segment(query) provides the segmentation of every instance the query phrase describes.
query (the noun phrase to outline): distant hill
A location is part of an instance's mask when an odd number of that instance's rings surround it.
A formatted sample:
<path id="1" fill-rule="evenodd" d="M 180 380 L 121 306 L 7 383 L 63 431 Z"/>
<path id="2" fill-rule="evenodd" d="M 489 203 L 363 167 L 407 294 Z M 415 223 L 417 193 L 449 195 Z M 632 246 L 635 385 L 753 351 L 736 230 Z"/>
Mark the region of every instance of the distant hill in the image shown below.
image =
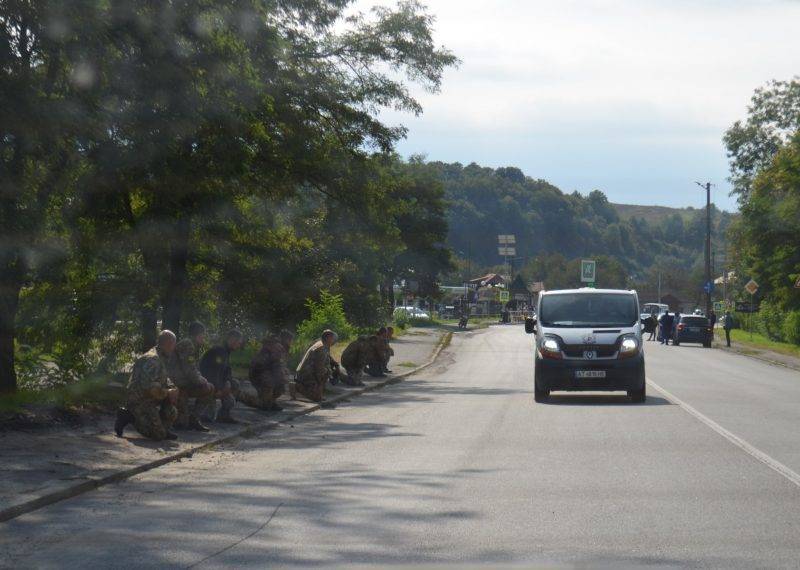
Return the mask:
<path id="1" fill-rule="evenodd" d="M 696 215 L 698 209 L 692 207 L 678 208 L 652 205 L 648 206 L 644 205 L 636 205 L 611 203 L 611 205 L 617 213 L 621 220 L 628 221 L 634 218 L 638 218 L 643 219 L 650 224 L 654 223 L 658 224 L 668 217 L 674 214 L 678 214 L 683 218 L 684 222 L 690 222 L 692 218 Z"/>

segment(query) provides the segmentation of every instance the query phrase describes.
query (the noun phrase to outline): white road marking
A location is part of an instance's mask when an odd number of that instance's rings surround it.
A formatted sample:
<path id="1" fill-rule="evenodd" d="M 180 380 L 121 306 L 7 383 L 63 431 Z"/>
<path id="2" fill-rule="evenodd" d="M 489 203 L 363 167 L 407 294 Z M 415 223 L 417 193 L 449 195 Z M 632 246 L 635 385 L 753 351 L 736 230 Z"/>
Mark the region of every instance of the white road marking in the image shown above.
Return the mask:
<path id="1" fill-rule="evenodd" d="M 647 381 L 651 386 L 660 392 L 672 403 L 679 406 L 685 411 L 703 423 L 722 436 L 749 455 L 761 462 L 800 488 L 800 475 L 788 467 L 755 447 L 749 443 L 728 430 L 690 405 L 675 396 L 648 378 Z"/>

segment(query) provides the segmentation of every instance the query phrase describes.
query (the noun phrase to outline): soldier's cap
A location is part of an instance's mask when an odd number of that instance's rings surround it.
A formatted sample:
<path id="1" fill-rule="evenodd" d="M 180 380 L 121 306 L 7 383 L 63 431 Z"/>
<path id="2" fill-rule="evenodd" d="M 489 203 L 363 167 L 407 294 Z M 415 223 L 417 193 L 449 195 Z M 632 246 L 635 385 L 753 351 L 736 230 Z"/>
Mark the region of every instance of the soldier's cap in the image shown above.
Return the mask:
<path id="1" fill-rule="evenodd" d="M 205 327 L 200 321 L 195 321 L 189 324 L 188 330 L 188 334 L 191 338 L 205 332 Z"/>
<path id="2" fill-rule="evenodd" d="M 329 329 L 325 329 L 321 334 L 321 338 L 323 339 L 327 337 L 332 337 L 334 341 L 338 341 L 338 334 L 333 331 Z"/>

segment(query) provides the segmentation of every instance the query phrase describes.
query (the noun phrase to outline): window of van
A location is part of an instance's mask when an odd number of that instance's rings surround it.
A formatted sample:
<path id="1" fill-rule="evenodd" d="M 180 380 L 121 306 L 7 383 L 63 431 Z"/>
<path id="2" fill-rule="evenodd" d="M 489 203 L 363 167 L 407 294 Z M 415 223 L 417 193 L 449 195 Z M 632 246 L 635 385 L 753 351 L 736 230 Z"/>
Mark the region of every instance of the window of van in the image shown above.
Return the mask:
<path id="1" fill-rule="evenodd" d="M 542 296 L 539 322 L 546 327 L 614 327 L 633 326 L 639 322 L 635 297 L 628 294 L 606 293 L 567 293 Z"/>

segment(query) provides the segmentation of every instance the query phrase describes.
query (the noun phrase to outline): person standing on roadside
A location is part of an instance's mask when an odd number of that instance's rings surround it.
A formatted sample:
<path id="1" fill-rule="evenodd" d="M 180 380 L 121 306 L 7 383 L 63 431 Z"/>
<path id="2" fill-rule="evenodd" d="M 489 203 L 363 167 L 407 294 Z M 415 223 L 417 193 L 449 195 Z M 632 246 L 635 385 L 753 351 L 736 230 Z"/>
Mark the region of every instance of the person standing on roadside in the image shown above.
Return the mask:
<path id="1" fill-rule="evenodd" d="M 644 321 L 645 328 L 645 332 L 649 333 L 648 341 L 654 341 L 656 338 L 656 332 L 658 327 L 658 323 L 657 319 L 655 315 L 651 313 Z"/>
<path id="2" fill-rule="evenodd" d="M 733 319 L 730 310 L 726 310 L 724 317 L 725 321 L 723 326 L 725 333 L 726 339 L 726 343 L 727 347 L 731 347 L 730 331 L 733 327 Z"/>
<path id="3" fill-rule="evenodd" d="M 711 336 L 713 340 L 714 334 L 714 330 L 717 319 L 717 316 L 713 308 L 712 308 L 709 314 L 709 321 L 711 332 Z"/>
<path id="4" fill-rule="evenodd" d="M 671 336 L 674 319 L 673 315 L 670 315 L 668 309 L 659 319 L 659 328 L 661 340 L 661 344 L 669 345 L 669 340 Z"/>
<path id="5" fill-rule="evenodd" d="M 678 337 L 678 326 L 680 323 L 681 317 L 681 313 L 678 311 L 676 311 L 673 320 L 672 332 L 672 336 L 673 344 L 675 344 L 675 342 Z"/>

